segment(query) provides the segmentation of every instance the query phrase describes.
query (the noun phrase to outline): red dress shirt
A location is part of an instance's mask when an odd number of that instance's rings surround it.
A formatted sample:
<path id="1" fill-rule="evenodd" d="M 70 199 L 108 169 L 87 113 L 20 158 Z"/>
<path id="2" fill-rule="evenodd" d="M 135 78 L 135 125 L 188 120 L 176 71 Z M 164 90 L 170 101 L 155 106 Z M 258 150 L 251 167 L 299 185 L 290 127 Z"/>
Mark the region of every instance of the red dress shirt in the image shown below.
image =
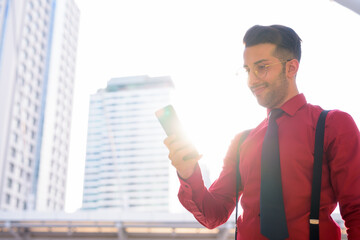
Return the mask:
<path id="1" fill-rule="evenodd" d="M 324 154 L 320 207 L 320 240 L 340 240 L 341 236 L 339 227 L 330 216 L 339 201 L 340 211 L 345 223 L 349 240 L 360 240 L 360 136 L 359 131 L 351 116 L 338 110 L 333 110 L 328 113 L 325 125 Z M 322 110 L 319 106 L 315 106 L 307 103 L 304 95 L 300 94 L 287 101 L 281 108 L 285 113 L 277 119 L 278 127 L 284 203 L 289 234 L 289 239 L 293 240 L 297 239 L 302 240 L 309 239 L 309 224 L 310 200 L 312 184 L 313 159 L 316 123 Z M 236 168 L 236 150 L 238 141 L 241 133 L 233 139 L 225 158 L 222 171 L 218 179 L 207 190 L 203 182 L 201 172 L 198 166 L 192 176 L 186 180 L 180 179 L 179 199 L 183 206 L 192 213 L 199 222 L 208 228 L 214 228 L 226 222 L 235 208 Z M 266 239 L 260 232 L 260 170 L 262 145 L 269 119 L 264 119 L 249 135 L 242 145 L 240 151 L 240 170 L 241 178 L 240 191 L 243 214 L 237 219 L 238 231 L 238 239 L 245 240 L 262 240 Z"/>

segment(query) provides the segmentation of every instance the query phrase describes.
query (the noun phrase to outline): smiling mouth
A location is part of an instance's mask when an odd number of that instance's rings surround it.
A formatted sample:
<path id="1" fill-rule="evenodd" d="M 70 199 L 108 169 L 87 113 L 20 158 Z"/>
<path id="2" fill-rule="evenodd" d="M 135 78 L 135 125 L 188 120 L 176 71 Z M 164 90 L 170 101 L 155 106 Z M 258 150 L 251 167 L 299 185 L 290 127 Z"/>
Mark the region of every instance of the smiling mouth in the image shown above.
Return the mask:
<path id="1" fill-rule="evenodd" d="M 254 95 L 259 95 L 262 91 L 263 93 L 263 90 L 268 86 L 265 84 L 261 84 L 259 85 L 253 86 L 250 88 L 252 92 Z"/>

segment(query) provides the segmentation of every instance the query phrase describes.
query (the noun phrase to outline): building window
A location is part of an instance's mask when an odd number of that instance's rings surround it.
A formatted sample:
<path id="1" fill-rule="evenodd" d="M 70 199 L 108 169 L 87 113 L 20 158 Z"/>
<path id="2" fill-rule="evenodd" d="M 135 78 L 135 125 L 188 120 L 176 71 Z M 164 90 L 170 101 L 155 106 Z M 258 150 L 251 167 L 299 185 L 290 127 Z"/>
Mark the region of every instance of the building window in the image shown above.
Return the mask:
<path id="1" fill-rule="evenodd" d="M 6 194 L 6 200 L 5 198 L 6 204 L 10 205 L 9 204 L 11 203 L 11 198 L 10 194 Z"/>
<path id="2" fill-rule="evenodd" d="M 28 58 L 28 54 L 26 50 L 23 50 L 21 53 L 21 60 L 26 60 Z"/>
<path id="3" fill-rule="evenodd" d="M 15 148 L 13 146 L 11 149 L 11 156 L 15 158 L 16 157 L 16 153 L 17 153 Z"/>
<path id="4" fill-rule="evenodd" d="M 33 19 L 32 15 L 30 14 L 32 13 L 28 13 L 27 15 L 27 19 L 28 21 L 32 21 Z"/>
<path id="5" fill-rule="evenodd" d="M 14 142 L 16 143 L 18 141 L 18 137 L 17 133 L 13 133 Z"/>
<path id="6" fill-rule="evenodd" d="M 25 28 L 26 32 L 25 31 L 26 35 L 30 34 L 31 30 L 30 26 L 28 25 L 27 24 Z"/>
<path id="7" fill-rule="evenodd" d="M 26 70 L 26 65 L 25 64 L 21 64 L 20 67 L 19 72 L 20 74 L 24 74 L 25 73 L 27 69 Z"/>
<path id="8" fill-rule="evenodd" d="M 13 165 L 15 164 L 11 163 L 9 165 L 9 169 L 12 174 L 14 171 L 15 166 Z"/>
<path id="9" fill-rule="evenodd" d="M 33 2 L 30 1 L 29 4 L 29 8 L 32 9 L 34 8 L 34 6 Z"/>
<path id="10" fill-rule="evenodd" d="M 24 47 L 28 47 L 29 45 L 29 39 L 25 37 L 24 36 L 23 41 L 22 43 Z M 26 59 L 27 57 L 27 52 L 26 54 Z"/>
<path id="11" fill-rule="evenodd" d="M 8 178 L 7 185 L 7 187 L 11 189 L 12 187 L 13 180 L 10 178 Z"/>
<path id="12" fill-rule="evenodd" d="M 31 131 L 31 138 L 34 139 L 35 139 L 36 135 L 35 131 Z"/>
<path id="13" fill-rule="evenodd" d="M 34 147 L 31 143 L 29 149 L 29 150 L 32 154 L 34 150 Z"/>

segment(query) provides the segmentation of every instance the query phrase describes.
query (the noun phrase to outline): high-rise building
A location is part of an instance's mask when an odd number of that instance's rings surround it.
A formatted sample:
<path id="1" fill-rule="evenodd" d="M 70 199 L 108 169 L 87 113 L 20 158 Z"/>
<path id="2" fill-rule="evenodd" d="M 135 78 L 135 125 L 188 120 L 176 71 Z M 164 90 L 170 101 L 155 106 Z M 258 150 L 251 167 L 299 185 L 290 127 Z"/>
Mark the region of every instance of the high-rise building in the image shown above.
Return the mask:
<path id="1" fill-rule="evenodd" d="M 73 93 L 74 84 L 79 20 L 79 10 L 73 0 L 0 0 L 0 148 L 0 209 L 9 210 L 63 210 L 65 203 L 65 190 L 66 182 Z"/>
<path id="2" fill-rule="evenodd" d="M 115 209 L 137 211 L 169 211 L 170 164 L 168 158 L 168 152 L 163 143 L 165 134 L 155 116 L 154 112 L 170 102 L 170 97 L 173 86 L 172 80 L 168 77 L 132 76 L 134 77 L 113 78 L 108 83 L 106 89 L 101 89 L 95 94 L 91 95 L 88 125 L 87 146 L 84 183 L 83 202 L 82 210 Z"/>

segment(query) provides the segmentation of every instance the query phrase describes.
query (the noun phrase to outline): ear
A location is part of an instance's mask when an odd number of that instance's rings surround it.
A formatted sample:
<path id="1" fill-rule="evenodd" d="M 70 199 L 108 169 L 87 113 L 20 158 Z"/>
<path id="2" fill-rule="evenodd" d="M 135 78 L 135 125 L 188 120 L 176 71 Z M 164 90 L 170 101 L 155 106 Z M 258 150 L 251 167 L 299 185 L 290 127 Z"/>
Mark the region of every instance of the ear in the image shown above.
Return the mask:
<path id="1" fill-rule="evenodd" d="M 288 78 L 295 78 L 299 68 L 299 61 L 297 59 L 293 59 L 288 62 L 287 63 L 287 69 L 286 74 Z"/>

